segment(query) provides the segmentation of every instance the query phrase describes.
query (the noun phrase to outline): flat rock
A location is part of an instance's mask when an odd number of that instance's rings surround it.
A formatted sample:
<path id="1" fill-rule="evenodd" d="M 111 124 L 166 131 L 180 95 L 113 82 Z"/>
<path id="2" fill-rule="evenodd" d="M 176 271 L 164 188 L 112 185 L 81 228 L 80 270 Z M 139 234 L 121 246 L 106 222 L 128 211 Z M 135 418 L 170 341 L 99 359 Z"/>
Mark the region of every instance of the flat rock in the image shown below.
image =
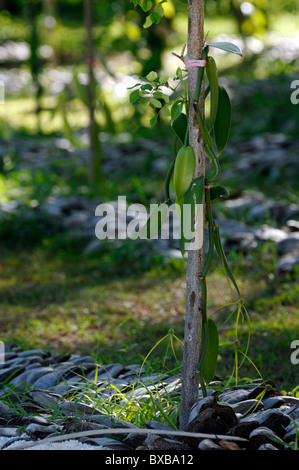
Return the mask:
<path id="1" fill-rule="evenodd" d="M 54 370 L 50 367 L 38 367 L 31 370 L 26 370 L 10 381 L 10 383 L 17 387 L 24 386 L 22 385 L 32 386 L 42 377 L 43 377 L 53 371 Z"/>
<path id="2" fill-rule="evenodd" d="M 238 423 L 237 425 L 233 427 L 228 431 L 228 435 L 230 435 L 248 439 L 251 432 L 259 427 L 259 425 L 258 421 L 252 421 L 254 420 L 251 421 Z"/>
<path id="3" fill-rule="evenodd" d="M 212 408 L 207 408 L 199 413 L 188 425 L 187 430 L 189 432 L 199 433 L 218 434 L 225 434 L 229 429 L 229 427 L 224 420 L 219 417 L 216 411 Z"/>
<path id="4" fill-rule="evenodd" d="M 273 408 L 278 408 L 282 405 L 285 404 L 283 397 L 268 397 L 270 398 L 263 399 L 262 402 L 265 410 Z"/>
<path id="5" fill-rule="evenodd" d="M 12 414 L 14 411 L 13 409 L 6 404 L 0 401 L 0 417 L 5 420 L 9 419 Z"/>
<path id="6" fill-rule="evenodd" d="M 256 411 L 258 409 L 264 408 L 263 407 L 259 400 L 255 399 L 248 399 L 250 400 L 246 400 L 232 404 L 231 407 L 234 411 L 235 413 L 239 413 L 243 415 L 248 412 Z"/>
<path id="7" fill-rule="evenodd" d="M 31 423 L 26 427 L 25 432 L 31 437 L 36 439 L 43 438 L 47 437 L 49 434 L 56 433 L 64 428 L 62 428 L 55 424 L 51 425 L 44 425 L 35 423 Z"/>
<path id="8" fill-rule="evenodd" d="M 224 393 L 219 394 L 218 399 L 221 403 L 222 402 L 230 404 L 235 404 L 241 401 L 243 401 L 247 399 L 251 390 L 253 389 L 250 389 L 246 388 L 246 389 L 234 389 L 226 391 L 222 392 Z"/>
<path id="9" fill-rule="evenodd" d="M 122 442 L 115 439 L 104 437 L 83 437 L 79 439 L 80 441 L 81 442 L 86 444 L 93 445 L 101 447 L 101 449 L 106 450 L 111 450 L 120 451 L 131 450 L 130 447 L 129 447 Z"/>
<path id="10" fill-rule="evenodd" d="M 6 380 L 11 377 L 15 377 L 19 374 L 23 372 L 26 369 L 22 366 L 10 366 L 12 367 L 5 368 L 0 371 L 0 383 L 5 381 Z"/>
<path id="11" fill-rule="evenodd" d="M 261 446 L 265 444 L 270 444 L 279 449 L 283 449 L 284 445 L 283 441 L 282 441 L 277 434 L 268 428 L 263 426 L 261 426 L 254 430 L 253 430 L 249 436 L 249 445 L 251 450 L 256 450 Z"/>
<path id="12" fill-rule="evenodd" d="M 240 422 L 256 421 L 262 426 L 268 428 L 276 433 L 281 438 L 285 433 L 285 429 L 291 421 L 289 416 L 277 409 L 270 409 L 266 410 L 256 413 L 254 413 L 241 419 Z"/>
<path id="13" fill-rule="evenodd" d="M 218 450 L 223 450 L 223 448 L 215 443 L 213 440 L 209 439 L 204 439 L 199 443 L 198 448 L 200 450 L 213 450 L 211 451 Z"/>
<path id="14" fill-rule="evenodd" d="M 182 442 L 175 439 L 170 439 L 168 436 L 167 438 L 162 436 L 151 434 L 149 434 L 146 438 L 144 442 L 144 447 L 145 445 L 146 450 L 166 451 L 179 451 L 186 450 L 187 446 Z"/>

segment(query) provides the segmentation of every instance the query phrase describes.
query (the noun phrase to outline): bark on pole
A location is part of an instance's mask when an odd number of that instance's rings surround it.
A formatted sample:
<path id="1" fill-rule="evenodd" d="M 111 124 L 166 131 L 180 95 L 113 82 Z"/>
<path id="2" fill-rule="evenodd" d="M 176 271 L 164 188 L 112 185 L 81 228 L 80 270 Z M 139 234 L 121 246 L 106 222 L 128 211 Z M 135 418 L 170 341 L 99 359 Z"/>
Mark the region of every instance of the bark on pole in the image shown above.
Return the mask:
<path id="1" fill-rule="evenodd" d="M 188 251 L 186 279 L 186 309 L 182 377 L 181 400 L 181 409 L 180 426 L 182 430 L 186 430 L 191 407 L 198 398 L 198 393 L 199 385 L 197 371 L 200 353 L 201 340 L 202 290 L 198 274 L 202 272 L 204 264 L 204 214 L 201 221 L 197 225 L 197 230 L 203 232 L 198 236 L 203 239 L 202 247 L 199 249 Z M 205 176 L 205 156 L 204 143 L 197 122 L 194 112 L 193 100 L 196 87 L 198 72 L 198 68 L 189 68 L 189 145 L 191 145 L 195 153 L 196 159 L 196 167 L 194 177 Z M 187 59 L 200 59 L 202 52 L 204 41 L 204 0 L 189 0 L 188 5 L 188 32 Z M 203 86 L 200 95 L 199 105 L 202 116 L 204 117 L 204 88 Z"/>

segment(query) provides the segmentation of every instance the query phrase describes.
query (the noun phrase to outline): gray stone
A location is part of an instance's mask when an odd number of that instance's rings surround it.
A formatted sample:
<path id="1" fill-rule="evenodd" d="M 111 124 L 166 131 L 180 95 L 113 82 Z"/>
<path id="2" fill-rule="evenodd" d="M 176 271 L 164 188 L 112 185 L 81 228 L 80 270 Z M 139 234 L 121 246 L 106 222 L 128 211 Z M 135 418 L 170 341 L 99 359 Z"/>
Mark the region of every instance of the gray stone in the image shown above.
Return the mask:
<path id="1" fill-rule="evenodd" d="M 96 412 L 90 417 L 90 421 L 98 424 L 102 426 L 105 426 L 109 428 L 118 427 L 123 427 L 132 428 L 132 432 L 135 429 L 139 429 L 135 425 L 131 423 L 124 420 L 107 415 L 101 414 L 100 412 Z"/>
<path id="2" fill-rule="evenodd" d="M 6 380 L 11 377 L 15 377 L 19 374 L 23 372 L 25 368 L 22 366 L 10 366 L 12 367 L 4 368 L 0 371 L 0 383 L 5 381 Z"/>
<path id="3" fill-rule="evenodd" d="M 106 450 L 123 451 L 127 450 L 131 450 L 130 447 L 129 447 L 122 442 L 115 439 L 104 437 L 94 438 L 96 437 L 85 437 L 78 439 L 81 441 L 80 442 L 91 445 L 95 445 L 101 447 L 101 449 Z"/>
<path id="4" fill-rule="evenodd" d="M 25 428 L 25 432 L 31 437 L 36 438 L 43 438 L 48 436 L 49 434 L 56 433 L 63 430 L 63 428 L 56 425 L 57 424 L 49 425 L 44 425 L 35 423 L 31 423 Z"/>
<path id="5" fill-rule="evenodd" d="M 251 432 L 254 430 L 259 427 L 259 423 L 256 421 L 249 421 L 247 422 L 241 422 L 239 423 L 228 431 L 228 435 L 237 436 L 243 438 L 248 439 Z"/>
<path id="6" fill-rule="evenodd" d="M 149 434 L 146 438 L 144 442 L 144 447 L 145 445 L 146 450 L 167 451 L 177 451 L 186 450 L 186 446 L 187 445 L 182 442 L 175 439 L 171 439 L 168 437 L 161 436 L 152 434 Z"/>
<path id="7" fill-rule="evenodd" d="M 223 450 L 223 448 L 218 445 L 213 441 L 210 439 L 204 439 L 199 443 L 198 448 L 200 450 Z"/>
<path id="8" fill-rule="evenodd" d="M 248 399 L 250 400 L 246 400 L 232 404 L 231 405 L 231 406 L 235 413 L 240 413 L 244 415 L 245 413 L 250 412 L 257 411 L 255 410 L 260 409 L 264 406 L 261 405 L 259 400 L 255 399 Z"/>
<path id="9" fill-rule="evenodd" d="M 267 241 L 273 241 L 277 243 L 280 242 L 288 237 L 288 235 L 284 230 L 267 226 L 268 225 L 263 225 L 255 230 L 254 234 L 255 236 L 258 240 Z"/>
<path id="10" fill-rule="evenodd" d="M 35 402 L 44 407 L 52 409 L 57 409 L 58 403 L 62 398 L 60 395 L 51 392 L 45 391 L 39 391 L 33 390 L 28 392 L 29 397 Z"/>
<path id="11" fill-rule="evenodd" d="M 262 402 L 265 410 L 273 408 L 278 408 L 285 403 L 283 397 L 268 397 L 270 398 L 263 399 Z"/>
<path id="12" fill-rule="evenodd" d="M 61 403 L 60 402 L 58 406 L 62 413 L 70 414 L 77 413 L 83 415 L 92 415 L 100 413 L 94 408 L 94 407 L 80 403 L 78 403 L 70 401 L 65 400 L 65 401 Z"/>
<path id="13" fill-rule="evenodd" d="M 295 266 L 299 266 L 299 250 L 292 253 L 282 256 L 279 260 L 277 264 L 277 268 L 280 273 L 284 273 L 293 271 L 295 267 Z"/>
<path id="14" fill-rule="evenodd" d="M 261 426 L 251 432 L 249 436 L 250 445 L 250 449 L 252 450 L 256 450 L 262 445 L 266 444 L 270 444 L 279 449 L 283 449 L 284 445 L 283 441 L 277 435 L 277 434 L 268 428 L 263 426 Z"/>
<path id="15" fill-rule="evenodd" d="M 285 433 L 285 429 L 290 422 L 290 417 L 284 413 L 277 409 L 268 409 L 270 410 L 259 411 L 261 412 L 254 413 L 241 419 L 240 422 L 251 421 L 257 421 L 260 425 L 268 428 L 275 432 L 281 438 Z"/>
<path id="16" fill-rule="evenodd" d="M 216 411 L 212 408 L 207 408 L 199 413 L 188 425 L 187 430 L 189 432 L 202 433 L 221 434 L 225 434 L 229 429 L 229 427 L 225 421 L 219 417 Z"/>
<path id="17" fill-rule="evenodd" d="M 47 351 L 39 348 L 39 349 L 26 350 L 18 353 L 18 357 L 21 358 L 25 358 L 33 356 L 35 357 L 37 356 L 46 357 L 47 357 L 51 354 Z"/>
<path id="18" fill-rule="evenodd" d="M 298 407 L 298 412 L 299 410 L 299 398 L 290 396 L 281 396 L 283 397 L 278 397 L 280 398 L 287 404 L 294 405 L 292 406 Z"/>
<path id="19" fill-rule="evenodd" d="M 291 220 L 288 220 L 286 224 L 288 228 L 292 231 L 296 231 L 295 232 L 299 231 L 299 221 L 290 219 Z"/>
<path id="20" fill-rule="evenodd" d="M 297 420 L 295 419 L 299 419 L 299 407 L 297 405 L 293 405 L 295 406 L 292 406 L 289 410 L 285 411 L 285 415 L 286 414 L 291 418 Z"/>
<path id="21" fill-rule="evenodd" d="M 33 416 L 27 415 L 29 416 L 23 416 L 21 419 L 22 423 L 27 424 L 33 423 L 46 426 L 50 426 L 52 424 L 48 419 L 43 416 L 39 416 L 31 415 Z"/>
<path id="22" fill-rule="evenodd" d="M 230 404 L 233 404 L 246 400 L 250 392 L 250 388 L 245 388 L 247 389 L 234 389 L 226 391 L 225 391 L 219 395 L 218 400 L 218 401 Z"/>
<path id="23" fill-rule="evenodd" d="M 284 255 L 291 252 L 296 249 L 299 248 L 299 233 L 295 232 L 290 234 L 284 239 L 277 243 L 277 248 L 280 255 Z"/>
<path id="24" fill-rule="evenodd" d="M 51 367 L 38 367 L 32 370 L 27 370 L 10 381 L 10 383 L 17 387 L 19 387 L 25 385 L 30 386 L 34 384 L 42 377 L 43 377 L 53 370 Z"/>
<path id="25" fill-rule="evenodd" d="M 266 444 L 262 444 L 257 450 L 263 450 L 261 451 L 268 450 L 273 451 L 273 450 L 277 451 L 278 449 L 273 445 L 269 443 L 264 443 Z"/>
<path id="26" fill-rule="evenodd" d="M 214 401 L 214 397 L 212 396 L 208 397 L 206 397 L 201 399 L 194 404 L 191 409 L 188 420 L 188 424 L 192 422 L 198 415 L 200 412 L 207 408 L 211 408 Z"/>
<path id="27" fill-rule="evenodd" d="M 11 415 L 14 411 L 13 409 L 4 403 L 0 401 L 0 417 L 6 420 L 7 419 L 9 419 Z"/>
<path id="28" fill-rule="evenodd" d="M 98 382 L 102 381 L 117 377 L 123 370 L 124 366 L 120 364 L 109 364 L 111 365 L 103 366 L 98 372 Z"/>

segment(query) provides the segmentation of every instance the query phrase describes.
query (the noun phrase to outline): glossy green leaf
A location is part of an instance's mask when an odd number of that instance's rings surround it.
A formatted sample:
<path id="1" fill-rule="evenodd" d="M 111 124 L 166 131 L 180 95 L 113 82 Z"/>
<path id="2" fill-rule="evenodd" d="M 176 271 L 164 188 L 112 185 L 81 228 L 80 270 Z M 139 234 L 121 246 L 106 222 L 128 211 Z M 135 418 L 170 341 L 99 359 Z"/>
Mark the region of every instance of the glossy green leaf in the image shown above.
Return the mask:
<path id="1" fill-rule="evenodd" d="M 177 100 L 172 104 L 171 111 L 171 118 L 173 122 L 180 114 L 181 114 L 183 106 L 183 101 L 179 100 Z"/>
<path id="2" fill-rule="evenodd" d="M 228 191 L 225 187 L 221 186 L 215 186 L 210 189 L 211 200 L 213 200 L 219 198 L 227 197 L 229 196 L 229 192 Z"/>
<path id="3" fill-rule="evenodd" d="M 207 44 L 207 46 L 217 48 L 223 50 L 227 52 L 234 53 L 238 55 L 242 56 L 242 53 L 238 46 L 235 45 L 235 44 L 228 42 L 217 42 L 213 43 Z"/>
<path id="4" fill-rule="evenodd" d="M 130 103 L 133 104 L 138 101 L 139 97 L 140 99 L 140 94 L 139 89 L 137 89 L 133 91 L 130 95 Z"/>
<path id="5" fill-rule="evenodd" d="M 162 226 L 166 219 L 168 212 L 168 207 L 166 203 L 162 203 L 154 206 L 146 223 L 143 227 L 139 233 L 140 237 L 144 239 L 147 238 L 153 238 L 157 236 L 161 230 Z"/>
<path id="6" fill-rule="evenodd" d="M 152 7 L 152 1 L 150 0 L 142 0 L 141 4 L 140 5 L 143 11 L 145 12 L 149 11 Z"/>
<path id="7" fill-rule="evenodd" d="M 224 87 L 219 86 L 219 90 L 218 107 L 216 119 L 214 125 L 214 133 L 216 146 L 218 151 L 218 155 L 222 152 L 226 145 L 229 137 L 231 125 L 232 110 L 231 105 L 230 99 L 228 94 Z"/>
<path id="8" fill-rule="evenodd" d="M 156 108 L 161 108 L 162 106 L 161 102 L 157 99 L 153 97 L 150 98 L 150 103 Z"/>
<path id="9" fill-rule="evenodd" d="M 153 23 L 158 24 L 161 20 L 162 17 L 161 16 L 159 13 L 160 12 L 154 11 L 150 16 L 150 18 L 152 22 Z"/>
<path id="10" fill-rule="evenodd" d="M 172 126 L 176 135 L 177 135 L 184 145 L 186 133 L 188 128 L 188 124 L 186 115 L 183 113 L 182 113 L 173 121 Z"/>
<path id="11" fill-rule="evenodd" d="M 146 79 L 150 82 L 152 82 L 156 80 L 158 76 L 158 75 L 155 71 L 151 71 L 146 77 Z"/>
<path id="12" fill-rule="evenodd" d="M 210 112 L 209 127 L 210 131 L 213 128 L 217 114 L 219 93 L 218 78 L 216 63 L 213 57 L 208 57 L 206 68 L 207 75 L 210 87 Z"/>
<path id="13" fill-rule="evenodd" d="M 153 126 L 157 123 L 158 118 L 158 114 L 155 114 L 150 120 L 150 125 Z"/>
<path id="14" fill-rule="evenodd" d="M 150 27 L 153 23 L 150 16 L 151 15 L 147 16 L 145 21 L 143 25 L 143 26 L 145 29 Z"/>
<path id="15" fill-rule="evenodd" d="M 207 321 L 207 329 L 208 337 L 207 348 L 205 358 L 202 367 L 201 371 L 204 379 L 207 385 L 211 382 L 215 374 L 217 363 L 218 354 L 219 348 L 219 336 L 217 326 L 215 322 L 210 317 Z"/>

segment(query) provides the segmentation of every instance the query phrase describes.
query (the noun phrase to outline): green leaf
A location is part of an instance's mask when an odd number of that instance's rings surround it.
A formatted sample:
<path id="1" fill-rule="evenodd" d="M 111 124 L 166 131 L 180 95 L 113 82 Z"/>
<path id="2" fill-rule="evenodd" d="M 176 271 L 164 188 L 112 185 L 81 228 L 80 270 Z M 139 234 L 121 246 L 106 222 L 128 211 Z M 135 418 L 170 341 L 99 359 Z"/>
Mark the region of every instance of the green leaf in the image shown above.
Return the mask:
<path id="1" fill-rule="evenodd" d="M 154 11 L 150 16 L 150 18 L 152 22 L 153 23 L 158 24 L 161 20 L 161 15 L 156 11 Z"/>
<path id="2" fill-rule="evenodd" d="M 138 101 L 139 97 L 140 99 L 140 94 L 139 89 L 135 90 L 130 94 L 130 103 L 133 104 Z"/>
<path id="3" fill-rule="evenodd" d="M 221 186 L 215 186 L 210 189 L 211 200 L 213 200 L 219 198 L 227 197 L 229 196 L 229 192 L 228 191 L 225 187 Z"/>
<path id="4" fill-rule="evenodd" d="M 140 5 L 143 11 L 145 12 L 149 11 L 152 7 L 152 1 L 150 0 L 142 0 L 141 4 Z"/>
<path id="5" fill-rule="evenodd" d="M 218 82 L 218 75 L 217 70 L 216 63 L 213 57 L 208 57 L 206 68 L 207 75 L 210 87 L 210 115 L 209 126 L 210 130 L 213 128 L 215 121 L 217 113 L 218 107 L 219 89 Z"/>
<path id="6" fill-rule="evenodd" d="M 242 56 L 242 53 L 238 46 L 235 45 L 235 44 L 228 42 L 218 42 L 214 43 L 206 44 L 207 46 L 217 48 L 223 50 L 227 52 L 234 53 L 238 55 Z"/>
<path id="7" fill-rule="evenodd" d="M 147 16 L 144 24 L 143 25 L 144 28 L 149 28 L 152 24 L 153 23 L 150 16 L 151 15 Z"/>
<path id="8" fill-rule="evenodd" d="M 169 76 L 166 74 L 165 74 L 159 78 L 159 82 L 161 85 L 166 83 L 169 79 Z"/>
<path id="9" fill-rule="evenodd" d="M 173 122 L 180 114 L 181 114 L 183 106 L 183 101 L 179 100 L 177 100 L 172 104 L 171 111 L 171 118 Z"/>
<path id="10" fill-rule="evenodd" d="M 217 326 L 215 322 L 210 318 L 207 321 L 207 328 L 208 338 L 207 349 L 206 353 L 201 372 L 207 385 L 211 382 L 215 374 L 217 363 L 218 354 L 219 348 L 219 338 Z"/>
<path id="11" fill-rule="evenodd" d="M 151 91 L 153 87 L 152 86 L 151 84 L 144 84 L 139 88 L 143 91 Z"/>
<path id="12" fill-rule="evenodd" d="M 149 82 L 153 82 L 157 79 L 158 75 L 155 71 L 151 71 L 146 77 L 146 78 Z"/>
<path id="13" fill-rule="evenodd" d="M 150 125 L 153 126 L 157 123 L 158 118 L 158 114 L 155 114 L 150 120 Z"/>
<path id="14" fill-rule="evenodd" d="M 154 206 L 150 213 L 150 215 L 146 223 L 143 227 L 139 233 L 140 237 L 144 239 L 149 238 L 153 238 L 157 236 L 161 230 L 163 224 L 166 219 L 168 212 L 168 207 L 166 203 L 162 203 Z"/>
<path id="15" fill-rule="evenodd" d="M 183 113 L 182 113 L 173 121 L 172 126 L 174 130 L 174 131 L 184 145 L 185 139 L 185 138 L 188 126 L 187 118 L 185 114 Z"/>
<path id="16" fill-rule="evenodd" d="M 214 132 L 216 147 L 217 145 L 218 155 L 222 152 L 227 143 L 230 132 L 231 124 L 231 120 L 232 112 L 230 99 L 226 89 L 219 85 L 219 92 L 218 107 L 216 119 L 214 125 Z"/>
<path id="17" fill-rule="evenodd" d="M 156 108 L 161 108 L 162 106 L 161 102 L 157 99 L 153 97 L 150 98 L 150 103 Z"/>
<path id="18" fill-rule="evenodd" d="M 160 112 L 163 116 L 168 117 L 170 116 L 170 111 L 167 105 L 165 105 L 161 110 Z"/>

